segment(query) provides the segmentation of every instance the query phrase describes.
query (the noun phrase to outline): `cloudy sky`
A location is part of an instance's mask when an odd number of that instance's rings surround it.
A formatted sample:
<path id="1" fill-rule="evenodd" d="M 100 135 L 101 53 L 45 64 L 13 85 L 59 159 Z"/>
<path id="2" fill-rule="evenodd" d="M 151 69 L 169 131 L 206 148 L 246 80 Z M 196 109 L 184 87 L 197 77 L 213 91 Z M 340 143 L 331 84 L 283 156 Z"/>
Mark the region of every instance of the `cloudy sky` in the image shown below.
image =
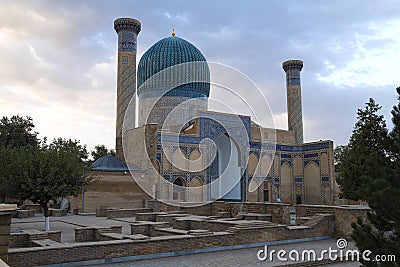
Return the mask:
<path id="1" fill-rule="evenodd" d="M 400 85 L 399 63 L 400 59 L 400 6 L 398 1 L 247 1 L 102 1 L 28 1 L 4 0 L 0 4 L 0 116 L 18 114 L 31 116 L 41 137 L 61 137 L 79 139 L 90 148 L 97 144 L 104 144 L 110 148 L 114 148 L 115 124 L 116 64 L 117 36 L 113 28 L 113 20 L 119 17 L 132 17 L 141 21 L 142 29 L 138 38 L 138 58 L 155 42 L 170 35 L 172 26 L 176 29 L 177 35 L 191 42 L 199 48 L 208 60 L 229 65 L 248 75 L 261 89 L 269 101 L 277 127 L 287 129 L 285 78 L 281 65 L 286 59 L 301 59 L 305 62 L 302 74 L 303 113 L 305 142 L 329 138 L 337 144 L 346 144 L 356 120 L 356 112 L 371 96 L 383 107 L 382 112 L 390 125 L 390 109 L 396 102 L 395 88 Z"/>

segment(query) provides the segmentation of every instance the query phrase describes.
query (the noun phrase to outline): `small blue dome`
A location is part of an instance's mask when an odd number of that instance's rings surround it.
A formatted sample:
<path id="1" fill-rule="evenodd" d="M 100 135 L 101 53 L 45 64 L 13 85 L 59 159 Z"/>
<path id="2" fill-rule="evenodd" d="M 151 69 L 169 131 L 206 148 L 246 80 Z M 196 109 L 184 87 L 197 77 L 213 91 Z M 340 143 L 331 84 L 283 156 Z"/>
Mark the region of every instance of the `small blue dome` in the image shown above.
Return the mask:
<path id="1" fill-rule="evenodd" d="M 125 172 L 129 171 L 129 170 L 126 164 L 125 164 L 117 158 L 111 155 L 106 155 L 101 157 L 94 162 L 92 166 L 92 171 L 96 171 L 117 172 Z"/>
<path id="2" fill-rule="evenodd" d="M 202 81 L 185 84 L 171 90 L 167 95 L 197 97 L 208 97 L 210 91 L 209 76 L 210 78 L 209 69 L 206 60 L 202 53 L 193 45 L 187 41 L 175 36 L 171 36 L 160 40 L 147 50 L 140 59 L 137 72 L 137 77 L 138 95 L 141 96 L 154 93 L 163 89 L 162 85 L 171 84 L 171 79 L 182 79 L 182 77 L 187 80 Z M 157 73 L 169 67 L 188 62 L 201 62 L 193 68 L 188 70 L 174 69 L 172 73 L 168 73 L 167 77 L 160 77 L 160 79 L 169 79 L 154 82 L 145 86 L 141 87 L 148 79 Z"/>

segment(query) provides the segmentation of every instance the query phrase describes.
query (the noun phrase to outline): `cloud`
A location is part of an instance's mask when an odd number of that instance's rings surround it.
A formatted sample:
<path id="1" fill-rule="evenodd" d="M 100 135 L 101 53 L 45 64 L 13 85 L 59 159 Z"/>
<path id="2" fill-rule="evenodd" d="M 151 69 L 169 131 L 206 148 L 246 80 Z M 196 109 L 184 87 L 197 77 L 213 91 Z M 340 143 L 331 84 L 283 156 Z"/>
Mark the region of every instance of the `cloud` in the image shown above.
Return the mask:
<path id="1" fill-rule="evenodd" d="M 396 68 L 392 68 L 400 61 L 400 35 L 397 33 L 400 26 L 400 20 L 394 20 L 378 24 L 374 23 L 368 23 L 369 25 L 363 27 L 374 31 L 368 34 L 362 33 L 356 33 L 354 37 L 351 41 L 354 52 L 353 56 L 345 62 L 345 66 L 337 68 L 328 61 L 326 66 L 333 71 L 325 76 L 318 75 L 319 80 L 338 86 L 358 87 L 379 86 L 386 86 L 395 84 L 400 82 L 398 77 Z"/>
<path id="2" fill-rule="evenodd" d="M 339 144 L 346 143 L 354 126 L 356 109 L 362 107 L 369 97 L 374 97 L 383 107 L 382 112 L 388 121 L 391 107 L 396 102 L 394 88 L 400 84 L 396 67 L 398 60 L 400 40 L 398 36 L 400 7 L 396 1 L 366 1 L 329 2 L 301 1 L 255 2 L 250 5 L 225 1 L 210 1 L 188 2 L 175 0 L 166 2 L 154 1 L 98 1 L 94 2 L 70 1 L 66 2 L 54 1 L 3 1 L 0 5 L 0 49 L 2 56 L 0 64 L 0 107 L 3 115 L 21 114 L 32 116 L 41 134 L 51 138 L 60 136 L 77 138 L 91 147 L 102 142 L 112 149 L 114 145 L 114 127 L 116 76 L 116 35 L 113 28 L 113 20 L 119 17 L 133 17 L 142 21 L 142 30 L 138 37 L 138 59 L 153 44 L 160 39 L 169 36 L 174 26 L 178 36 L 191 42 L 201 50 L 208 60 L 230 65 L 242 71 L 257 83 L 267 98 L 279 128 L 285 128 L 286 99 L 285 76 L 281 66 L 282 62 L 288 59 L 299 58 L 305 62 L 302 74 L 303 113 L 306 141 L 332 139 Z"/>

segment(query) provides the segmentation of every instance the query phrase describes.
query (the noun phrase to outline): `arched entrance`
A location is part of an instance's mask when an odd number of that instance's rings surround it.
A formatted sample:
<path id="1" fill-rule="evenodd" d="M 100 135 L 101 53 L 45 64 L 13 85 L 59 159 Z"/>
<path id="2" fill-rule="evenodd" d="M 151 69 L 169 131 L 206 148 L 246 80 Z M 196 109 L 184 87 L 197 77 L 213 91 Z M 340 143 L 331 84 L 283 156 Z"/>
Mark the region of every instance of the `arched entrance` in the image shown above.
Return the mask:
<path id="1" fill-rule="evenodd" d="M 290 165 L 286 162 L 281 166 L 281 188 L 282 192 L 281 199 L 282 203 L 289 204 L 293 203 L 292 202 L 292 169 Z"/>
<path id="2" fill-rule="evenodd" d="M 263 197 L 265 203 L 266 202 L 271 202 L 272 200 L 272 185 L 270 181 L 268 180 L 264 181 Z M 266 179 L 268 179 L 267 177 Z"/>
<path id="3" fill-rule="evenodd" d="M 237 200 L 241 200 L 241 169 L 239 165 L 239 159 L 240 155 L 239 150 L 235 142 L 226 133 L 219 136 L 215 141 L 217 148 L 217 164 L 213 165 L 217 168 L 218 175 L 216 179 L 213 179 L 211 186 L 211 198 L 214 199 Z"/>
<path id="4" fill-rule="evenodd" d="M 173 200 L 184 201 L 185 201 L 186 189 L 186 183 L 182 177 L 179 177 L 175 179 L 173 183 Z"/>
<path id="5" fill-rule="evenodd" d="M 295 189 L 296 200 L 296 204 L 302 204 L 302 189 L 298 184 Z"/>
<path id="6" fill-rule="evenodd" d="M 250 182 L 253 183 L 252 187 L 249 180 L 248 187 L 248 202 L 258 202 L 260 201 L 259 186 L 260 184 L 254 177 L 253 180 Z M 252 192 L 250 191 L 253 190 Z M 255 191 L 254 189 L 255 187 Z"/>
<path id="7" fill-rule="evenodd" d="M 319 167 L 315 162 L 311 161 L 306 165 L 304 172 L 305 195 L 305 200 L 303 201 L 307 204 L 319 204 L 321 203 L 320 194 L 321 188 Z"/>
<path id="8" fill-rule="evenodd" d="M 189 185 L 190 195 L 190 201 L 193 202 L 202 202 L 203 200 L 203 182 L 197 177 L 196 177 L 192 179 Z"/>

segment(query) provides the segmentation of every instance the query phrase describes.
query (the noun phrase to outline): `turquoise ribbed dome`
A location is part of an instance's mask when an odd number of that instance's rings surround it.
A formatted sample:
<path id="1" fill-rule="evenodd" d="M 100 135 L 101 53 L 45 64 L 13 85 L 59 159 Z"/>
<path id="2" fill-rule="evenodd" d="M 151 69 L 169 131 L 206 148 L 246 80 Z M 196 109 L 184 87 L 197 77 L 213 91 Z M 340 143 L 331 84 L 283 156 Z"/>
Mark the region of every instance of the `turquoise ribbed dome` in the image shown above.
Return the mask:
<path id="1" fill-rule="evenodd" d="M 106 155 L 101 157 L 94 162 L 92 166 L 92 171 L 103 171 L 116 172 L 120 172 L 129 171 L 128 167 L 122 162 L 117 158 L 111 155 Z"/>
<path id="2" fill-rule="evenodd" d="M 163 85 L 170 84 L 171 79 L 179 79 L 183 76 L 188 80 L 203 81 L 186 84 L 175 88 L 166 95 L 175 96 L 198 97 L 208 97 L 210 92 L 209 77 L 209 69 L 204 56 L 194 45 L 185 40 L 175 36 L 171 36 L 160 40 L 147 50 L 140 59 L 137 72 L 137 77 L 138 95 L 143 97 L 146 95 L 150 96 L 158 91 L 162 89 Z M 193 68 L 184 70 L 175 68 L 165 76 L 160 77 L 158 81 L 148 82 L 142 86 L 148 79 L 157 73 L 169 67 L 179 64 L 188 62 L 205 62 L 203 63 L 195 64 Z"/>

